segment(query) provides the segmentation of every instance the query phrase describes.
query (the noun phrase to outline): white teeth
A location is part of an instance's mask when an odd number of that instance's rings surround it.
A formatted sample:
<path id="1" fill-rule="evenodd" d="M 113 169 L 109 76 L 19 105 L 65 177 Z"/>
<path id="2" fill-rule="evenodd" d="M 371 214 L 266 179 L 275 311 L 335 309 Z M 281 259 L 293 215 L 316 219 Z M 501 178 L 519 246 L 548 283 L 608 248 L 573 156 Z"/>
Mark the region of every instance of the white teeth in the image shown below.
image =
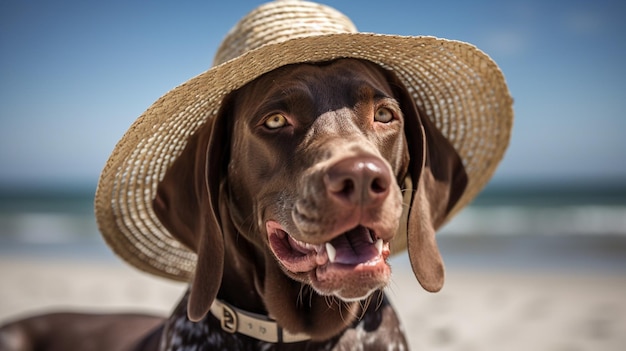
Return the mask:
<path id="1" fill-rule="evenodd" d="M 332 245 L 331 243 L 327 242 L 326 244 L 325 242 L 326 251 L 330 262 L 333 263 L 335 259 L 336 255 L 336 250 Z"/>
<path id="2" fill-rule="evenodd" d="M 382 239 L 378 239 L 375 244 L 377 250 L 379 255 L 382 254 L 383 245 L 383 241 Z"/>
<path id="3" fill-rule="evenodd" d="M 321 250 L 321 246 L 320 245 L 316 245 L 307 243 L 305 243 L 304 247 L 309 250 L 319 252 Z"/>

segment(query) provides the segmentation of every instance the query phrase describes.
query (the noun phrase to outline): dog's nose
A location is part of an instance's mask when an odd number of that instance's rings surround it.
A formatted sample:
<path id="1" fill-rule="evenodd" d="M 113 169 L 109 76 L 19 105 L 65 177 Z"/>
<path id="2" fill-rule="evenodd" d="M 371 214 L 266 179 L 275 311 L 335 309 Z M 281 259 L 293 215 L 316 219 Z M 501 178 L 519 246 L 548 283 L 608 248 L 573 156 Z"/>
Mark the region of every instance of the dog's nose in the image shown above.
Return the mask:
<path id="1" fill-rule="evenodd" d="M 389 170 L 386 166 L 383 161 L 378 158 L 370 156 L 364 157 L 353 157 L 341 160 L 331 166 L 324 178 L 327 192 L 332 198 L 341 203 L 348 206 L 364 206 L 368 207 L 380 205 L 389 193 L 392 178 Z"/>

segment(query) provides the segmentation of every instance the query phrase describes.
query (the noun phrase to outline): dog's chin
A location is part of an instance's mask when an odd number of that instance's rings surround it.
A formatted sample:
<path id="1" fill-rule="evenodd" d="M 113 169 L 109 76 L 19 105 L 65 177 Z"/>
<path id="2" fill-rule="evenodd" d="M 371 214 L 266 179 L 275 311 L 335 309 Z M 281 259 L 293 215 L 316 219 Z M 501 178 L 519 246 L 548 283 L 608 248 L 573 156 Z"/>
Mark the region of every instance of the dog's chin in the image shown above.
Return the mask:
<path id="1" fill-rule="evenodd" d="M 309 285 L 318 293 L 325 296 L 334 296 L 348 302 L 361 300 L 368 297 L 371 293 L 385 287 L 389 280 L 391 271 L 386 261 L 390 253 L 389 242 L 382 239 L 374 232 L 365 226 L 359 225 L 344 233 L 339 233 L 329 241 L 321 244 L 314 244 L 297 240 L 288 233 L 278 222 L 269 220 L 266 224 L 269 245 L 278 261 L 291 278 Z"/>

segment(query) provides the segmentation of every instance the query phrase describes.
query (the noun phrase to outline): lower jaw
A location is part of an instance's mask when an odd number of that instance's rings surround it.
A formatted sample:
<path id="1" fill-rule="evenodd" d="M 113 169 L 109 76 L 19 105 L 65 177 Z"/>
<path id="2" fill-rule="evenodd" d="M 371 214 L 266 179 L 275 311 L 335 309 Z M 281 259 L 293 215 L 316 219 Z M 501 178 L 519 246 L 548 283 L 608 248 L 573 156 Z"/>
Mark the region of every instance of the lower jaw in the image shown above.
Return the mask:
<path id="1" fill-rule="evenodd" d="M 327 266 L 319 267 L 313 271 L 309 272 L 310 284 L 316 292 L 324 296 L 334 296 L 344 301 L 349 302 L 362 300 L 368 297 L 374 292 L 383 288 L 388 284 L 390 277 L 390 268 L 383 259 L 378 264 L 370 266 L 364 269 L 362 267 L 356 272 L 352 271 L 356 268 L 335 268 L 330 273 Z M 343 270 L 351 272 L 340 272 Z"/>
<path id="2" fill-rule="evenodd" d="M 383 289 L 387 284 L 377 284 L 369 286 L 361 285 L 357 286 L 358 290 L 352 290 L 356 287 L 343 287 L 335 289 L 330 289 L 327 287 L 323 287 L 317 286 L 313 283 L 312 287 L 319 295 L 324 296 L 330 296 L 335 297 L 345 302 L 356 302 L 364 300 L 371 296 L 375 292 Z"/>

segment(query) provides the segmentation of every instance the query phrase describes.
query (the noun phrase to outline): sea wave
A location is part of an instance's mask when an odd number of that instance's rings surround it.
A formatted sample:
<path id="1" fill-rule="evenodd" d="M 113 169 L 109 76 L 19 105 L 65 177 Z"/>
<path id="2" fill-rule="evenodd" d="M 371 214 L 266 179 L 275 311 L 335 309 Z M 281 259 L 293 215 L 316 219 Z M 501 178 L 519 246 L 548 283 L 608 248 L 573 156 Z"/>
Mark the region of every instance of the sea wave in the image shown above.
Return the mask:
<path id="1" fill-rule="evenodd" d="M 548 207 L 526 206 L 512 206 L 470 206 L 461 212 L 440 230 L 440 235 L 449 236 L 504 236 L 527 235 L 564 235 L 597 236 L 605 235 L 626 236 L 626 206 L 609 206 L 597 205 Z M 35 244 L 58 243 L 97 239 L 99 234 L 93 214 L 30 212 L 0 214 L 0 240 Z"/>
<path id="2" fill-rule="evenodd" d="M 0 239 L 7 241 L 13 241 L 25 243 L 42 244 L 50 244 L 86 240 L 90 240 L 98 236 L 98 230 L 96 225 L 94 216 L 90 215 L 71 213 L 27 213 L 22 213 L 4 214 L 0 215 Z"/>
<path id="3" fill-rule="evenodd" d="M 552 207 L 530 206 L 471 206 L 460 213 L 441 229 L 440 234 L 445 235 L 493 235 L 497 236 L 506 235 L 576 235 L 586 236 L 611 235 L 626 236 L 626 206 L 585 205 Z"/>

